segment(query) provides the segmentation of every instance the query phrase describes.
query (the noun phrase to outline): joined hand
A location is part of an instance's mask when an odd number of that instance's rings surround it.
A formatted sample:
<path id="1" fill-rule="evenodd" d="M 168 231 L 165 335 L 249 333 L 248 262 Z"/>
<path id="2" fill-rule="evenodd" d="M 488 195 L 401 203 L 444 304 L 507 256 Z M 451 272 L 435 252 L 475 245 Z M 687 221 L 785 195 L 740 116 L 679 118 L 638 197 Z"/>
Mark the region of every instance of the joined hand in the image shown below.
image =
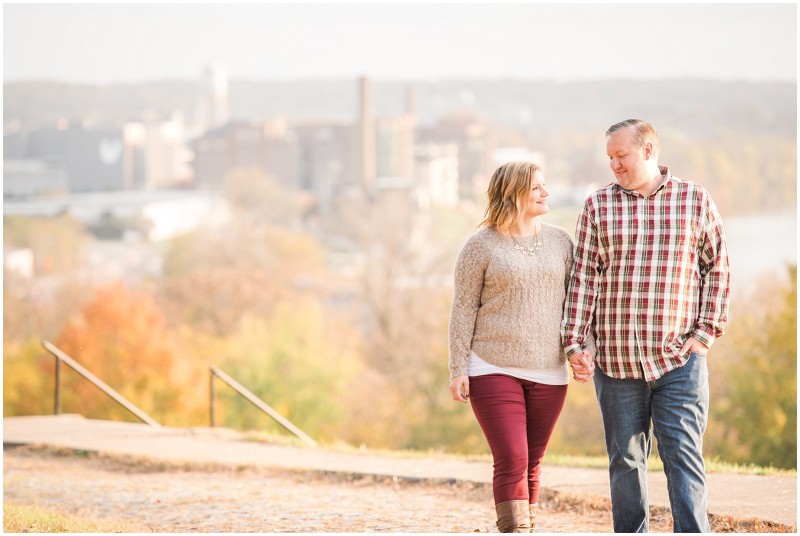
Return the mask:
<path id="1" fill-rule="evenodd" d="M 595 366 L 593 356 L 588 352 L 586 350 L 574 353 L 568 360 L 572 369 L 574 379 L 580 383 L 587 383 L 594 375 Z"/>

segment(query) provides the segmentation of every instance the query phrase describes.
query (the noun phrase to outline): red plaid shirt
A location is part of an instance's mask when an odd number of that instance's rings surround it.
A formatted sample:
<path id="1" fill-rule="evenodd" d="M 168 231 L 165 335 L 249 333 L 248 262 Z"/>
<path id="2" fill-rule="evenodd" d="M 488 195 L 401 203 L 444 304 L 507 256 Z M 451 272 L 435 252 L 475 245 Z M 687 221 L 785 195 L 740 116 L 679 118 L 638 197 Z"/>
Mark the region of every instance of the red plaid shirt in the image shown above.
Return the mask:
<path id="1" fill-rule="evenodd" d="M 721 218 L 708 192 L 700 186 L 671 176 L 667 167 L 660 167 L 665 179 L 655 192 L 647 196 L 627 190 L 614 183 L 592 194 L 587 200 L 578 220 L 575 238 L 574 263 L 567 293 L 562 324 L 562 342 L 568 356 L 585 347 L 587 335 L 593 329 L 597 348 L 596 363 L 608 375 L 615 378 L 634 378 L 652 381 L 683 365 L 689 356 L 678 355 L 690 335 L 710 347 L 715 339 L 723 334 L 727 318 L 730 280 L 726 242 Z"/>

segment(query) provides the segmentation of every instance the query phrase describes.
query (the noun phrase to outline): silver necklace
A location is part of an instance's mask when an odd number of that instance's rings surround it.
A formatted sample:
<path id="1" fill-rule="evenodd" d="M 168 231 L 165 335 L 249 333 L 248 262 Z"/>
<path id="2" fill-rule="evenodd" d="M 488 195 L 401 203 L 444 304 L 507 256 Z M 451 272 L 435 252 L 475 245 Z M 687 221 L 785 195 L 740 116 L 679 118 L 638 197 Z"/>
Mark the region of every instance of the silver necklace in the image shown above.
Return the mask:
<path id="1" fill-rule="evenodd" d="M 533 236 L 532 242 L 530 246 L 522 246 L 512 234 L 511 237 L 514 243 L 514 249 L 521 252 L 524 255 L 528 255 L 532 256 L 536 254 L 542 248 L 542 243 L 538 229 Z"/>

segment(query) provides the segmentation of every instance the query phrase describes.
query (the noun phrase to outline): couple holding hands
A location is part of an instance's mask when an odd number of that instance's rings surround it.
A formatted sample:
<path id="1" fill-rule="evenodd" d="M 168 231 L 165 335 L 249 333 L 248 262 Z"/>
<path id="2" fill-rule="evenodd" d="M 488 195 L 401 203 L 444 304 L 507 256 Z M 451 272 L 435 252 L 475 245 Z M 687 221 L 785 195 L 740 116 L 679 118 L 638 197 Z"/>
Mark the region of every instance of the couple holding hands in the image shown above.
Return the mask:
<path id="1" fill-rule="evenodd" d="M 450 391 L 455 400 L 469 402 L 489 445 L 494 461 L 493 490 L 499 532 L 533 532 L 539 492 L 541 464 L 551 435 L 564 404 L 570 375 L 580 384 L 593 381 L 602 417 L 609 463 L 614 532 L 647 532 L 649 520 L 646 465 L 651 449 L 651 420 L 666 474 L 675 532 L 710 532 L 702 441 L 708 419 L 709 391 L 706 353 L 727 322 L 730 280 L 725 236 L 718 210 L 705 188 L 674 176 L 658 162 L 660 145 L 656 128 L 642 120 L 630 119 L 611 126 L 606 133 L 607 153 L 616 180 L 588 197 L 579 216 L 574 241 L 564 229 L 537 219 L 548 211 L 548 191 L 540 168 L 529 162 L 510 162 L 497 169 L 489 182 L 487 213 L 479 231 L 467 240 L 456 262 L 454 295 L 449 328 Z"/>

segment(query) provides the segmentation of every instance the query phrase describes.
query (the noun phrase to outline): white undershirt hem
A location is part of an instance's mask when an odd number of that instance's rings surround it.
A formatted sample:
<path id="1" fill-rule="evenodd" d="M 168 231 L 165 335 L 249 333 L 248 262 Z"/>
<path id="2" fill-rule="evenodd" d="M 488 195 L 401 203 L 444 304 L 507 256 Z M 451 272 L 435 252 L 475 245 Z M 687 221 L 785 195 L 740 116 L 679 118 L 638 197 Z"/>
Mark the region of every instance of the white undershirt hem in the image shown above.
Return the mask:
<path id="1" fill-rule="evenodd" d="M 473 352 L 471 352 L 468 367 L 468 376 L 479 376 L 493 374 L 504 374 L 517 378 L 539 383 L 550 385 L 567 385 L 569 382 L 569 370 L 566 363 L 561 367 L 554 369 L 529 369 L 509 367 L 499 367 L 486 362 Z"/>

